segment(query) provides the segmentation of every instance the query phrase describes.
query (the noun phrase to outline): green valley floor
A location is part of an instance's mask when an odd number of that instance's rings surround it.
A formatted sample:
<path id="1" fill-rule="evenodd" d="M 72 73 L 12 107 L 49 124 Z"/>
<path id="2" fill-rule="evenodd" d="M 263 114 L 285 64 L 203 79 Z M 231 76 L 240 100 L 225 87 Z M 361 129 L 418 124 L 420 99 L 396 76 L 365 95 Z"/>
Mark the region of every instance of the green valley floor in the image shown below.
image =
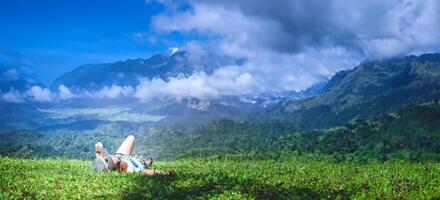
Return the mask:
<path id="1" fill-rule="evenodd" d="M 124 174 L 116 172 L 106 173 L 96 173 L 91 170 L 91 161 L 56 159 L 25 159 L 0 157 L 0 199 L 154 199 L 305 199 L 436 199 L 440 198 L 440 163 L 410 163 L 402 161 L 363 164 L 351 163 L 332 163 L 323 161 L 301 160 L 283 162 L 230 159 L 224 157 L 205 159 L 183 159 L 175 161 L 157 162 L 152 166 L 157 169 L 175 169 L 177 173 L 176 177 L 146 176 L 138 174 Z"/>

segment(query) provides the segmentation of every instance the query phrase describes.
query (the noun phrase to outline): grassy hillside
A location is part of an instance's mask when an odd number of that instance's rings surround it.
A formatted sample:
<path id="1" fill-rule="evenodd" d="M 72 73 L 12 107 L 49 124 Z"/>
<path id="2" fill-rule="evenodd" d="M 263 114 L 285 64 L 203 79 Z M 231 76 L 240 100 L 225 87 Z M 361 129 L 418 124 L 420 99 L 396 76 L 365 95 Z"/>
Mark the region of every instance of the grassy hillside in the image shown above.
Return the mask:
<path id="1" fill-rule="evenodd" d="M 315 199 L 319 198 L 328 199 L 340 198 L 375 199 L 431 199 L 440 198 L 440 190 L 438 186 L 440 179 L 440 163 L 428 163 L 422 164 L 402 162 L 373 163 L 367 164 L 341 163 L 337 164 L 303 159 L 286 162 L 260 161 L 239 160 L 225 157 L 221 158 L 181 160 L 170 162 L 159 162 L 155 164 L 155 168 L 174 168 L 177 172 L 176 177 L 144 176 L 137 174 L 124 174 L 116 172 L 108 173 L 92 173 L 90 161 L 54 159 L 40 160 L 17 159 L 2 157 L 0 161 L 0 199 L 85 199 L 100 198 L 123 199 L 204 199 L 208 198 L 215 199 Z"/>

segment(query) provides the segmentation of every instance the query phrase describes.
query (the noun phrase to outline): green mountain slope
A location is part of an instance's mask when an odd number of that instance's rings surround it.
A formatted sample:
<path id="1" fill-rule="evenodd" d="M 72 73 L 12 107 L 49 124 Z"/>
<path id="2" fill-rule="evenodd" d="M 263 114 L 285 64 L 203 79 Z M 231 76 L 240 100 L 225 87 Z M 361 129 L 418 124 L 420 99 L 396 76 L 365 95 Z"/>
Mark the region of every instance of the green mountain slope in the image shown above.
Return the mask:
<path id="1" fill-rule="evenodd" d="M 398 110 L 407 106 L 425 102 L 440 98 L 440 54 L 425 54 L 418 57 L 414 56 L 376 61 L 366 62 L 358 66 L 354 69 L 337 73 L 328 83 L 323 90 L 322 94 L 313 97 L 300 100 L 286 101 L 269 109 L 266 113 L 262 115 L 262 118 L 270 117 L 274 119 L 280 119 L 307 127 L 329 127 L 346 122 L 353 119 L 360 118 L 365 118 Z"/>
<path id="2" fill-rule="evenodd" d="M 298 154 L 309 153 L 316 155 L 332 156 L 336 161 L 347 160 L 360 161 L 402 159 L 414 161 L 433 160 L 440 161 L 440 101 L 435 101 L 404 109 L 398 112 L 390 113 L 373 119 L 352 121 L 344 125 L 327 129 L 321 129 L 306 131 L 281 123 L 250 123 L 225 120 L 210 124 L 198 129 L 185 132 L 181 132 L 167 129 L 157 131 L 161 137 L 151 137 L 147 146 L 154 146 L 154 144 L 165 144 L 161 150 L 164 156 L 182 153 L 192 156 L 203 156 L 226 153 L 235 154 L 243 154 L 255 158 L 264 158 L 287 159 Z"/>

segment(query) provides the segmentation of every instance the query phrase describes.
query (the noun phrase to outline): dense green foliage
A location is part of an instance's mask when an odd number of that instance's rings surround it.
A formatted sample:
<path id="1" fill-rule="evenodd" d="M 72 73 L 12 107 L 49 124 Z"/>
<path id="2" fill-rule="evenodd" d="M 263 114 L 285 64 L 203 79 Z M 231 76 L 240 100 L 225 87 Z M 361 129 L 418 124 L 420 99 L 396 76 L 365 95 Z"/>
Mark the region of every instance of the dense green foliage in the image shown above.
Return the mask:
<path id="1" fill-rule="evenodd" d="M 311 153 L 318 155 L 333 156 L 334 161 L 350 160 L 363 162 L 377 160 L 381 161 L 395 159 L 403 159 L 411 161 L 440 160 L 440 102 L 436 101 L 405 109 L 395 113 L 391 113 L 375 119 L 365 120 L 354 120 L 342 126 L 329 129 L 304 131 L 300 131 L 297 127 L 282 123 L 252 123 L 241 121 L 224 120 L 218 121 L 194 130 L 180 131 L 168 128 L 157 129 L 151 129 L 148 135 L 141 140 L 140 144 L 146 147 L 144 153 L 150 154 L 154 152 L 159 153 L 160 157 L 171 158 L 184 154 L 188 156 L 206 156 L 218 154 L 243 154 L 255 159 L 270 159 L 283 160 L 285 155 L 294 154 Z"/>
<path id="2" fill-rule="evenodd" d="M 438 101 L 411 108 L 395 113 L 391 113 L 379 118 L 371 120 L 358 120 L 348 123 L 343 126 L 339 127 L 311 132 L 306 132 L 301 134 L 285 135 L 281 136 L 272 143 L 271 147 L 276 148 L 287 149 L 305 152 L 311 152 L 320 154 L 333 155 L 336 161 L 346 160 L 346 159 L 359 161 L 400 159 L 404 159 L 412 161 L 435 160 L 440 161 L 440 103 Z"/>
<path id="3" fill-rule="evenodd" d="M 14 159 L 2 157 L 0 161 L 0 199 L 22 199 L 26 197 L 33 199 L 70 199 L 74 198 L 83 199 L 101 198 L 124 199 L 204 199 L 208 198 L 239 199 L 330 199 L 338 198 L 345 199 L 351 198 L 364 199 L 434 199 L 440 197 L 440 191 L 438 187 L 440 180 L 440 165 L 436 163 L 429 163 L 421 164 L 402 162 L 373 163 L 367 164 L 341 163 L 336 164 L 320 161 L 313 161 L 304 159 L 285 162 L 239 160 L 229 157 L 205 159 L 186 159 L 169 162 L 159 162 L 152 166 L 163 169 L 172 168 L 177 171 L 176 177 L 146 176 L 138 174 L 122 174 L 117 172 L 105 173 L 96 173 L 91 170 L 91 162 L 87 161 L 54 159 L 44 160 L 36 160 Z"/>
<path id="4" fill-rule="evenodd" d="M 29 157 L 43 157 L 58 156 L 70 158 L 89 159 L 93 157 L 94 145 L 99 140 L 112 152 L 128 134 L 134 134 L 137 139 L 135 153 L 150 155 L 158 159 L 174 159 L 180 157 L 203 157 L 220 154 L 241 154 L 253 159 L 268 159 L 282 160 L 291 155 L 300 155 L 304 153 L 311 153 L 318 156 L 332 156 L 335 162 L 347 160 L 364 162 L 373 161 L 382 161 L 394 159 L 403 159 L 411 161 L 440 160 L 440 101 L 435 101 L 409 108 L 374 119 L 364 120 L 354 120 L 342 126 L 329 129 L 302 131 L 296 127 L 289 124 L 273 122 L 261 123 L 253 123 L 242 121 L 222 120 L 197 128 L 182 131 L 174 128 L 152 127 L 132 127 L 113 124 L 101 126 L 95 129 L 82 131 L 61 131 L 50 133 L 44 133 L 21 131 L 0 134 L 0 154 L 7 155 Z"/>

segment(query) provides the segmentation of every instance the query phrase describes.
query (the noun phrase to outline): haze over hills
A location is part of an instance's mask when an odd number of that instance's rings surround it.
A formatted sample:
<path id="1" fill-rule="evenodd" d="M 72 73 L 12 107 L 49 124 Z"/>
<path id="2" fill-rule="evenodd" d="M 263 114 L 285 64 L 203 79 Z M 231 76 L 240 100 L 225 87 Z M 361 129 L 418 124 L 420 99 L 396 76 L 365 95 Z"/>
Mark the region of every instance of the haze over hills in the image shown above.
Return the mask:
<path id="1" fill-rule="evenodd" d="M 151 96 L 147 99 L 139 99 L 138 90 L 142 89 L 143 84 L 149 85 L 158 82 L 163 85 L 172 79 L 177 79 L 181 77 L 188 77 L 196 74 L 212 74 L 217 65 L 208 61 L 193 61 L 190 54 L 186 52 L 177 52 L 169 56 L 157 54 L 147 59 L 130 59 L 113 63 L 101 64 L 89 64 L 80 66 L 56 79 L 50 86 L 51 90 L 55 92 L 61 88 L 66 88 L 73 93 L 77 92 L 80 93 L 86 91 L 87 95 L 80 95 L 77 99 L 69 100 L 59 103 L 64 107 L 72 106 L 79 107 L 89 105 L 98 105 L 100 106 L 112 104 L 118 105 L 127 103 L 139 110 L 153 114 L 177 116 L 182 115 L 199 115 L 208 114 L 212 117 L 229 117 L 240 116 L 252 112 L 260 111 L 264 108 L 285 99 L 295 99 L 315 95 L 319 93 L 326 82 L 319 83 L 304 91 L 288 91 L 268 92 L 256 94 L 234 95 L 224 95 L 213 98 L 206 98 L 202 95 L 195 94 L 195 96 L 188 95 L 184 93 L 185 87 L 181 91 L 177 91 L 180 95 L 177 99 L 172 96 L 161 96 L 160 90 L 156 92 L 157 96 Z M 235 64 L 239 64 L 245 61 L 239 59 L 231 60 L 225 59 L 225 62 L 231 62 Z M 179 84 L 193 84 L 200 85 L 197 79 L 196 81 L 187 83 L 185 82 L 172 86 L 177 88 Z M 154 93 L 157 88 L 149 87 L 145 91 Z M 98 96 L 100 100 L 97 101 L 90 96 Z M 83 103 L 77 100 L 82 98 L 87 100 Z"/>
<path id="2" fill-rule="evenodd" d="M 172 79 L 191 76 L 196 73 L 211 74 L 216 70 L 216 65 L 207 61 L 194 63 L 187 52 L 177 52 L 169 56 L 158 54 L 146 59 L 130 59 L 113 63 L 101 64 L 89 64 L 80 66 L 56 79 L 50 86 L 50 90 L 41 84 L 36 84 L 19 77 L 14 77 L 4 80 L 12 83 L 1 85 L 9 90 L 2 90 L 4 98 L 10 96 L 16 99 L 6 99 L 9 101 L 1 101 L 3 127 L 14 127 L 42 129 L 65 128 L 69 127 L 82 129 L 79 122 L 83 122 L 84 127 L 92 127 L 104 123 L 111 123 L 115 121 L 140 123 L 141 122 L 148 123 L 158 121 L 157 124 L 181 124 L 206 123 L 213 120 L 225 118 L 236 119 L 246 119 L 254 113 L 261 112 L 266 107 L 285 99 L 296 99 L 319 94 L 325 82 L 319 83 L 304 91 L 283 91 L 241 95 L 226 95 L 210 98 L 186 96 L 185 91 L 176 91 L 183 96 L 176 98 L 172 96 L 161 96 L 160 91 L 156 91 L 158 95 L 145 100 L 138 97 L 139 89 L 144 84 L 151 84 L 156 81 L 162 86 Z M 144 91 L 154 90 L 154 87 L 147 87 Z M 10 113 L 8 108 L 14 108 L 15 112 Z M 235 64 L 245 61 L 239 60 L 234 60 Z M 5 70 L 4 74 L 10 73 Z"/>
<path id="3" fill-rule="evenodd" d="M 101 90 L 107 87 L 118 86 L 133 89 L 141 84 L 143 80 L 153 81 L 153 79 L 167 82 L 174 78 L 188 77 L 197 73 L 209 75 L 213 73 L 217 68 L 217 66 L 222 66 L 228 63 L 233 64 L 240 65 L 246 62 L 242 59 L 224 59 L 219 63 L 212 63 L 206 58 L 192 58 L 191 54 L 183 51 L 179 51 L 169 56 L 166 56 L 161 54 L 157 54 L 147 59 L 137 58 L 139 59 L 129 59 L 125 61 L 120 61 L 112 63 L 82 65 L 56 79 L 50 86 L 51 90 L 57 91 L 61 85 L 66 87 L 73 91 L 87 91 L 91 92 Z M 306 96 L 318 94 L 325 82 L 324 81 L 312 86 L 311 89 L 296 92 L 290 91 L 265 92 L 260 94 L 235 95 L 231 94 L 223 96 L 244 96 L 243 103 L 257 103 L 266 106 L 286 98 L 298 98 Z M 206 99 L 203 95 L 190 95 L 179 94 L 183 98 L 189 99 L 203 97 L 201 98 Z M 188 84 L 200 84 L 190 82 Z"/>
<path id="4" fill-rule="evenodd" d="M 165 81 L 177 76 L 189 76 L 199 70 L 206 70 L 202 73 L 212 73 L 215 68 L 192 66 L 188 59 L 188 54 L 184 52 L 178 52 L 170 56 L 156 55 L 148 59 L 139 59 L 116 62 L 108 64 L 93 64 L 81 66 L 57 79 L 51 86 L 54 93 L 62 87 L 66 87 L 71 94 L 71 98 L 19 105 L 11 104 L 12 108 L 17 106 L 16 113 L 1 116 L 7 121 L 17 119 L 23 119 L 30 115 L 43 117 L 42 123 L 30 119 L 22 121 L 34 121 L 28 127 L 38 124 L 37 127 L 58 126 L 60 118 L 65 124 L 73 123 L 72 127 L 78 127 L 77 121 L 85 120 L 84 124 L 110 122 L 117 120 L 122 121 L 146 122 L 156 118 L 163 125 L 181 122 L 191 124 L 190 122 L 207 123 L 213 120 L 225 118 L 263 121 L 272 120 L 280 120 L 284 122 L 307 128 L 329 127 L 359 118 L 361 119 L 386 113 L 406 107 L 440 98 L 440 60 L 440 54 L 428 54 L 417 56 L 379 60 L 365 61 L 354 69 L 338 72 L 327 82 L 319 83 L 308 89 L 300 92 L 290 91 L 266 93 L 250 95 L 228 95 L 212 99 L 202 99 L 194 97 L 185 97 L 178 100 L 170 98 L 155 98 L 141 102 L 131 96 L 123 96 L 124 88 L 129 88 L 128 93 L 139 84 L 140 79 L 159 79 Z M 28 91 L 32 84 L 25 82 L 23 78 L 18 78 L 11 81 L 18 81 L 17 91 L 22 91 L 25 96 L 33 95 Z M 97 91 L 95 95 L 91 94 L 80 96 L 74 93 L 76 91 Z M 120 96 L 96 96 L 103 92 L 103 87 L 107 93 L 117 92 Z M 98 107 L 95 113 L 83 115 L 81 110 L 85 110 Z M 53 113 L 61 113 L 68 111 L 75 114 L 58 116 Z M 2 110 L 7 111 L 8 104 L 4 104 Z M 114 117 L 119 115 L 128 117 Z"/>

